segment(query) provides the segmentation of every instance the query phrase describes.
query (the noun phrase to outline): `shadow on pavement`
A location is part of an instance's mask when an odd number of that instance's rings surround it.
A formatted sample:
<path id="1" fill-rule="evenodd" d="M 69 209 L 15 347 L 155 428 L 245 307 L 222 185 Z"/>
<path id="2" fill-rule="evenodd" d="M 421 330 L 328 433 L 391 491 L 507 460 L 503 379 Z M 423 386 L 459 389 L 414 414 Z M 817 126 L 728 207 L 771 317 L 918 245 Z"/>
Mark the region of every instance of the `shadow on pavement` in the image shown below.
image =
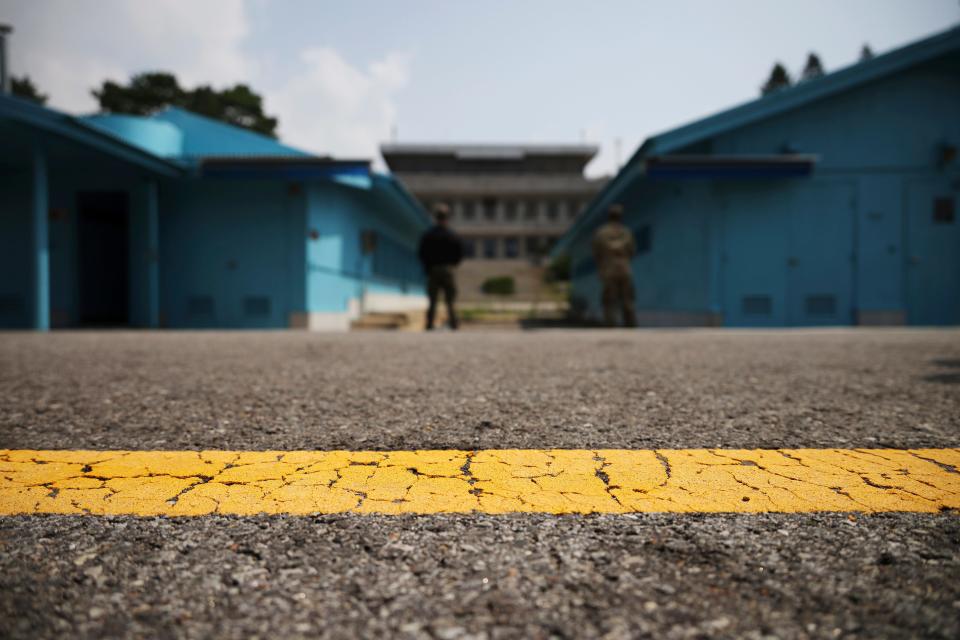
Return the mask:
<path id="1" fill-rule="evenodd" d="M 948 373 L 942 373 L 929 375 L 922 377 L 924 381 L 945 384 L 960 384 L 960 372 L 950 372 Z"/>
<path id="2" fill-rule="evenodd" d="M 932 374 L 923 377 L 923 381 L 944 384 L 960 384 L 960 371 L 951 371 Z M 960 359 L 955 359 L 941 358 L 932 360 L 931 363 L 939 367 L 952 368 L 960 368 Z"/>
<path id="3" fill-rule="evenodd" d="M 942 367 L 956 368 L 960 368 L 960 359 L 936 359 L 932 361 L 932 364 Z"/>

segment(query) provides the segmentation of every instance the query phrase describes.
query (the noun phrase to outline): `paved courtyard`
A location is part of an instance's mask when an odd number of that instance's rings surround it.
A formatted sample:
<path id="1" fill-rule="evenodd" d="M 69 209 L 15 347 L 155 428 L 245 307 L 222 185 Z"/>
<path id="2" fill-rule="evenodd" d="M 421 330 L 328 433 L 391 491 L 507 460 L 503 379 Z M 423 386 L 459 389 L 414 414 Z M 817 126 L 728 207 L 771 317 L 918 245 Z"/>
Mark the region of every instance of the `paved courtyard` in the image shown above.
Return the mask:
<path id="1" fill-rule="evenodd" d="M 98 636 L 241 637 L 261 636 L 546 637 L 957 637 L 960 629 L 960 523 L 955 510 L 936 513 L 591 514 L 281 515 L 166 517 L 49 515 L 0 517 L 0 635 L 18 637 Z M 960 444 L 960 330 L 877 330 L 727 331 L 690 330 L 389 334 L 63 332 L 46 335 L 0 333 L 0 448 L 123 450 L 341 450 L 650 449 L 957 448 Z"/>

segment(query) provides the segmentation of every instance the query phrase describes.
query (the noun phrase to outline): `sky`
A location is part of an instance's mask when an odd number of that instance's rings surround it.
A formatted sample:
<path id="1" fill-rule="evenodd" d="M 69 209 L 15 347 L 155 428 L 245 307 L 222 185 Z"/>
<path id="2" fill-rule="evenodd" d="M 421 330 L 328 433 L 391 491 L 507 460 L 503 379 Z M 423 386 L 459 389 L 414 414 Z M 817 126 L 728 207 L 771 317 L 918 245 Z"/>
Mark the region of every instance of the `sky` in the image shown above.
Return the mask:
<path id="1" fill-rule="evenodd" d="M 248 84 L 264 96 L 266 112 L 280 118 L 280 138 L 296 147 L 340 157 L 377 159 L 381 142 L 592 143 L 601 147 L 587 174 L 595 176 L 613 173 L 646 137 L 754 98 L 777 60 L 797 76 L 810 52 L 817 52 L 828 72 L 855 63 L 865 42 L 878 54 L 960 24 L 960 0 L 487 0 L 483 2 L 411 0 L 0 0 L 0 22 L 15 27 L 8 45 L 12 73 L 29 75 L 50 98 L 49 105 L 73 113 L 95 112 L 97 105 L 89 91 L 106 79 L 124 81 L 137 71 L 173 71 L 184 86 Z"/>

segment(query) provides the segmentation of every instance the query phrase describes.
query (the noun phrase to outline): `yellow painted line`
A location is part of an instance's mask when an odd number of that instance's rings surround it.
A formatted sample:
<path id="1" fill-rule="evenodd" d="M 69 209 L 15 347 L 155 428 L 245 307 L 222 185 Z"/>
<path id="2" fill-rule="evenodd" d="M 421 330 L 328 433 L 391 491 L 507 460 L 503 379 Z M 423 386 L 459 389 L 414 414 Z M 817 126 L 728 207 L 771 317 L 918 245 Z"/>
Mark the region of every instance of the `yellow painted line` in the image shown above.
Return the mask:
<path id="1" fill-rule="evenodd" d="M 960 508 L 960 449 L 804 449 L 756 450 L 689 449 L 685 450 L 438 450 L 375 452 L 353 451 L 114 451 L 0 450 L 0 515 L 54 513 L 192 516 L 208 514 L 415 513 L 511 513 L 745 512 L 884 511 L 934 512 Z"/>

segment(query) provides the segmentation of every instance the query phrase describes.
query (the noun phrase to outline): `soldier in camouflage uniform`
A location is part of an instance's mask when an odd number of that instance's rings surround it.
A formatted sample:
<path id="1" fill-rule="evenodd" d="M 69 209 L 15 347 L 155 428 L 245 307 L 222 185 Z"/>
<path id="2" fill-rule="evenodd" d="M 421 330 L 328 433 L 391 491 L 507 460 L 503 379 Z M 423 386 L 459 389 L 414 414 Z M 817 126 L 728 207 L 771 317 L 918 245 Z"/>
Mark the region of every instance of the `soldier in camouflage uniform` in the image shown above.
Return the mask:
<path id="1" fill-rule="evenodd" d="M 636 317 L 634 303 L 634 291 L 631 264 L 631 259 L 635 252 L 635 242 L 632 232 L 622 223 L 623 207 L 619 204 L 613 204 L 608 211 L 608 222 L 600 227 L 594 235 L 592 245 L 593 253 L 603 288 L 602 297 L 605 325 L 614 327 L 618 308 L 622 313 L 624 325 L 631 327 L 636 326 Z"/>

